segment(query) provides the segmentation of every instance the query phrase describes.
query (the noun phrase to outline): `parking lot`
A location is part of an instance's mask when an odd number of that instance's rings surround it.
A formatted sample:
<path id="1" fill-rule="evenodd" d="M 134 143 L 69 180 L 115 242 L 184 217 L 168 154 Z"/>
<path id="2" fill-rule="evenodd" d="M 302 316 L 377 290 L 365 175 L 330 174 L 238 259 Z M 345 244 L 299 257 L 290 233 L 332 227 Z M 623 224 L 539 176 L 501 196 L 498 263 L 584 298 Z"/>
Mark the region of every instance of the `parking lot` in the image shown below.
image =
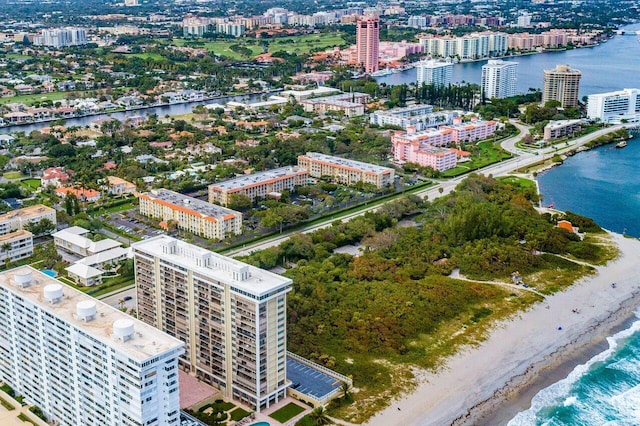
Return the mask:
<path id="1" fill-rule="evenodd" d="M 164 233 L 163 230 L 154 228 L 142 222 L 142 218 L 138 217 L 136 212 L 130 212 L 120 213 L 114 213 L 109 216 L 109 220 L 110 224 L 122 232 L 128 234 L 135 235 L 144 239 L 149 238 Z"/>

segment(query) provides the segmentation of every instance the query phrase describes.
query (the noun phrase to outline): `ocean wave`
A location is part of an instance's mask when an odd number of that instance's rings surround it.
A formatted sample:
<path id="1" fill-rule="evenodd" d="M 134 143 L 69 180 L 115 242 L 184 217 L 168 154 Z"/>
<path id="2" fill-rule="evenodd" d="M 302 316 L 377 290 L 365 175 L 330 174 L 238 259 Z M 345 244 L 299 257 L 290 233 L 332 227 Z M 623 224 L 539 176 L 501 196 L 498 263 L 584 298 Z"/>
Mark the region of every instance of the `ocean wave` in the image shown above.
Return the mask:
<path id="1" fill-rule="evenodd" d="M 611 406 L 617 411 L 619 419 L 625 421 L 638 421 L 640 418 L 640 384 L 618 395 L 614 395 L 610 400 Z"/>
<path id="2" fill-rule="evenodd" d="M 592 395 L 585 401 L 581 400 L 579 393 L 575 392 L 577 382 L 583 378 L 594 368 L 612 359 L 616 354 L 620 345 L 640 331 L 640 320 L 632 322 L 631 326 L 606 339 L 609 347 L 586 362 L 575 367 L 567 377 L 539 391 L 532 399 L 530 408 L 517 414 L 508 424 L 508 426 L 552 425 L 564 423 L 555 421 L 553 417 L 558 410 L 573 410 L 580 412 L 581 424 L 599 425 L 608 424 L 613 413 L 618 419 L 613 424 L 620 426 L 633 419 L 637 422 L 640 417 L 640 386 L 625 390 L 613 397 L 602 389 L 590 389 Z M 627 365 L 623 362 L 617 360 L 611 364 L 614 368 L 622 370 L 629 374 L 634 375 L 639 371 L 638 365 L 631 362 Z M 607 405 L 608 409 L 598 403 L 599 398 Z M 640 319 L 640 307 L 635 313 L 636 317 Z M 607 412 L 606 416 L 602 411 Z"/>

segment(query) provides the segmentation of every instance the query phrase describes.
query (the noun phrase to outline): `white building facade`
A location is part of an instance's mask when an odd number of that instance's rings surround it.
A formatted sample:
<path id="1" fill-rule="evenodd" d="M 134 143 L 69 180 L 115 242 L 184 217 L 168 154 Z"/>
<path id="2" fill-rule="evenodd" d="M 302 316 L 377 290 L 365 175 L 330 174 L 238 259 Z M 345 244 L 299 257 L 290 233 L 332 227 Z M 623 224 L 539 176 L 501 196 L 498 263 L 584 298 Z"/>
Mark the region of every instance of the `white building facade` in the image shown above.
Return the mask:
<path id="1" fill-rule="evenodd" d="M 178 357 L 185 351 L 181 342 L 30 267 L 25 266 L 0 273 L 0 379 L 25 398 L 26 403 L 40 407 L 49 421 L 59 425 L 82 426 L 125 425 L 129 426 L 150 425 L 178 425 L 180 420 L 178 369 Z"/>
<path id="2" fill-rule="evenodd" d="M 451 84 L 453 69 L 453 63 L 433 61 L 433 60 L 420 62 L 416 65 L 417 73 L 417 82 L 419 86 L 423 84 L 438 86 L 447 86 Z"/>
<path id="3" fill-rule="evenodd" d="M 640 121 L 640 89 L 634 88 L 632 89 L 625 89 L 621 91 L 589 95 L 587 103 L 587 115 L 589 119 L 596 120 L 607 123 L 619 123 L 623 120 L 631 122 L 635 122 Z"/>
<path id="4" fill-rule="evenodd" d="M 515 96 L 517 93 L 517 83 L 518 63 L 500 60 L 489 60 L 487 64 L 483 65 L 481 83 L 483 94 L 486 99 L 490 99 L 495 98 L 500 99 Z"/>

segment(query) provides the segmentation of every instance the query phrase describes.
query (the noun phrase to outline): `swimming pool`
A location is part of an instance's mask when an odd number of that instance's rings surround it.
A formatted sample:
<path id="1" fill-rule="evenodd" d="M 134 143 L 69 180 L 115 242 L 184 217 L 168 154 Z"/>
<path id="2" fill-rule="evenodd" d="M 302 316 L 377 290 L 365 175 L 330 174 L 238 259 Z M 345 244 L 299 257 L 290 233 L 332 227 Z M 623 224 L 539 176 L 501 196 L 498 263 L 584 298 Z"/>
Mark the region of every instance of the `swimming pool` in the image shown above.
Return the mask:
<path id="1" fill-rule="evenodd" d="M 49 269 L 42 269 L 41 272 L 53 278 L 54 278 L 57 276 L 57 272 L 53 270 Z"/>
<path id="2" fill-rule="evenodd" d="M 269 426 L 271 425 L 267 422 L 257 422 L 259 423 L 254 423 L 248 426 Z"/>

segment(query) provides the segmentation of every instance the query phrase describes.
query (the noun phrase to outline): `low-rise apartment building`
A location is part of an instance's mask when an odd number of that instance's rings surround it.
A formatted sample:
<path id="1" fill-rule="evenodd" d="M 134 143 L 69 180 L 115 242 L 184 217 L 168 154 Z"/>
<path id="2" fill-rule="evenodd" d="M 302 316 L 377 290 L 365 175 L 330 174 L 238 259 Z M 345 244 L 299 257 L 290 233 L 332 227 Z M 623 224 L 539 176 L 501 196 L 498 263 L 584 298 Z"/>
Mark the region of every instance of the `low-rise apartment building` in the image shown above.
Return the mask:
<path id="1" fill-rule="evenodd" d="M 376 165 L 315 152 L 308 152 L 307 154 L 298 156 L 298 166 L 307 170 L 310 176 L 316 178 L 330 177 L 340 183 L 347 185 L 353 185 L 359 182 L 369 183 L 379 188 L 385 187 L 393 184 L 395 175 L 395 171 L 391 168 Z"/>
<path id="2" fill-rule="evenodd" d="M 432 147 L 430 146 L 418 146 L 417 149 L 411 149 L 407 158 L 405 161 L 415 163 L 424 167 L 430 167 L 435 170 L 440 171 L 444 171 L 456 167 L 457 163 L 457 156 L 456 151 L 452 149 Z"/>
<path id="3" fill-rule="evenodd" d="M 12 262 L 26 258 L 33 255 L 33 235 L 31 232 L 24 230 L 20 230 L 6 234 L 0 236 L 0 262 L 5 262 L 7 261 Z"/>
<path id="4" fill-rule="evenodd" d="M 90 256 L 119 247 L 123 244 L 112 239 L 106 239 L 94 241 L 86 237 L 90 231 L 81 227 L 74 226 L 59 231 L 53 234 L 54 242 L 55 246 L 68 252 L 81 256 Z"/>
<path id="5" fill-rule="evenodd" d="M 413 162 L 423 166 L 428 166 L 440 171 L 443 171 L 456 166 L 457 158 L 455 151 L 448 152 L 431 149 L 439 147 L 447 147 L 453 144 L 487 139 L 494 134 L 498 123 L 490 121 L 473 120 L 469 122 L 461 123 L 461 117 L 456 117 L 453 125 L 441 126 L 437 129 L 427 129 L 417 133 L 414 128 L 409 127 L 407 132 L 399 132 L 391 136 L 392 148 L 392 153 L 395 160 L 401 162 Z"/>
<path id="6" fill-rule="evenodd" d="M 14 231 L 24 229 L 24 226 L 31 223 L 37 223 L 44 219 L 48 219 L 53 225 L 56 225 L 56 212 L 53 208 L 40 204 L 31 206 L 11 211 L 7 213 L 0 215 L 0 236 Z"/>
<path id="7" fill-rule="evenodd" d="M 572 135 L 581 128 L 582 124 L 582 120 L 576 119 L 574 120 L 564 120 L 552 121 L 547 124 L 544 128 L 544 140 L 546 141 Z"/>
<path id="8" fill-rule="evenodd" d="M 38 406 L 52 424 L 93 426 L 114 425 L 139 426 L 180 425 L 178 357 L 184 353 L 183 343 L 176 339 L 31 267 L 24 266 L 0 273 L 0 379 L 24 397 L 25 403 Z"/>
<path id="9" fill-rule="evenodd" d="M 227 206 L 229 202 L 229 197 L 233 194 L 237 194 L 247 196 L 253 201 L 258 197 L 266 197 L 270 194 L 276 193 L 280 193 L 285 190 L 294 191 L 296 187 L 308 185 L 309 172 L 306 170 L 295 167 L 282 167 L 274 169 L 251 174 L 220 182 L 210 185 L 208 189 L 209 193 L 209 202 Z"/>
<path id="10" fill-rule="evenodd" d="M 346 117 L 352 117 L 364 115 L 366 102 L 368 102 L 370 98 L 369 94 L 361 93 L 343 93 L 338 95 L 307 99 L 300 102 L 305 111 L 310 112 L 314 112 L 319 114 L 332 111 L 343 112 Z"/>
<path id="11" fill-rule="evenodd" d="M 204 238 L 222 240 L 233 234 L 242 234 L 242 213 L 233 210 L 165 189 L 156 189 L 146 193 L 135 193 L 139 200 L 139 210 L 142 215 L 162 221 L 161 225 L 168 228 L 172 222 L 179 228 Z"/>
<path id="12" fill-rule="evenodd" d="M 226 397 L 237 399 L 253 407 L 258 411 L 282 400 L 290 383 L 286 380 L 286 295 L 291 289 L 292 280 L 168 236 L 163 235 L 132 244 L 135 267 L 138 316 L 141 320 L 178 338 L 186 343 L 186 351 L 179 361 L 183 369 L 203 381 L 218 387 Z"/>
<path id="13" fill-rule="evenodd" d="M 381 126 L 390 125 L 400 127 L 406 131 L 410 126 L 414 127 L 416 131 L 421 131 L 431 127 L 436 127 L 453 123 L 454 118 L 460 115 L 455 111 L 443 111 L 433 112 L 433 106 L 424 104 L 422 105 L 417 105 L 401 108 L 396 108 L 388 110 L 380 110 L 373 112 L 370 116 L 370 123 Z"/>

